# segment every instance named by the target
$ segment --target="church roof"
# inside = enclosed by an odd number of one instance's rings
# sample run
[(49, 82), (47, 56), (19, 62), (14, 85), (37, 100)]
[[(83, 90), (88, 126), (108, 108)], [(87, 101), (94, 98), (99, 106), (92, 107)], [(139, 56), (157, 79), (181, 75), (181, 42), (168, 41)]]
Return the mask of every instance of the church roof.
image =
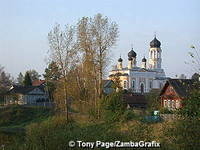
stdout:
[(148, 60), (144, 57), (142, 60), (142, 62), (146, 62)]
[(157, 40), (156, 36), (150, 43), (150, 47), (153, 48), (160, 48), (161, 44), (162, 43), (158, 40)]
[(131, 58), (132, 57), (136, 57), (137, 55), (135, 51), (134, 52), (132, 47), (132, 50), (128, 53), (128, 57)]

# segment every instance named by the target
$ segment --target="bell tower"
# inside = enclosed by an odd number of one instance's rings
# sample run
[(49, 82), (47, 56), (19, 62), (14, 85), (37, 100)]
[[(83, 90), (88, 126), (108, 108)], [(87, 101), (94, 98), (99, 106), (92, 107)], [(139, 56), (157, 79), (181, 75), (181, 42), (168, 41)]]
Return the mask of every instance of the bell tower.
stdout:
[(160, 47), (161, 45), (161, 43), (158, 39), (157, 41), (156, 35), (153, 40), (150, 42), (149, 57), (149, 68), (152, 69), (160, 70), (161, 68), (161, 61), (162, 63), (161, 55), (162, 51)]

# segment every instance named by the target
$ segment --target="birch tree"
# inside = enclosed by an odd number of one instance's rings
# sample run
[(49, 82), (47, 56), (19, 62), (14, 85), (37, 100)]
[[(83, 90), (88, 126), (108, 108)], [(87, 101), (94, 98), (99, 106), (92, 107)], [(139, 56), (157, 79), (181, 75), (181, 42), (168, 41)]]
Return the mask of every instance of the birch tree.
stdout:
[(72, 70), (74, 68), (77, 61), (76, 57), (77, 55), (76, 44), (75, 31), (75, 27), (67, 25), (65, 27), (63, 31), (58, 23), (49, 33), (48, 36), (50, 51), (50, 56), (51, 60), (55, 62), (59, 68), (61, 72), (61, 78), (62, 82), (61, 84), (63, 87), (64, 97), (65, 109), (67, 117), (67, 121), (69, 117), (69, 113), (68, 108), (69, 108), (68, 103), (68, 94), (67, 87), (70, 83), (68, 81), (67, 76), (71, 69)]
[[(106, 17), (104, 17), (100, 14), (96, 14), (93, 18), (84, 17), (79, 21), (78, 26), (78, 32), (79, 46), (81, 50), (82, 48), (84, 59), (85, 59), (85, 63), (88, 62), (91, 64), (92, 68), (92, 72), (96, 78), (97, 79), (93, 81), (96, 81), (95, 87), (96, 87), (97, 96), (98, 100), (102, 99), (103, 95), (103, 82), (104, 72), (108, 64), (108, 55), (110, 51), (110, 50), (115, 44), (117, 40), (118, 36), (118, 27), (116, 23), (111, 21)], [(98, 117), (99, 115), (99, 106), (98, 108)]]

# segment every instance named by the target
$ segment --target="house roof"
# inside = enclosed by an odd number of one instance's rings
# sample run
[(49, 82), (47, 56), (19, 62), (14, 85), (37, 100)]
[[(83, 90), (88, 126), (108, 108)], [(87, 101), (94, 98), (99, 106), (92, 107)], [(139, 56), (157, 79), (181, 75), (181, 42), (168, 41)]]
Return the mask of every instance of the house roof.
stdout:
[(39, 86), (44, 84), (45, 82), (45, 80), (35, 80), (32, 82), (32, 86)]
[(143, 95), (140, 93), (134, 93), (130, 94), (124, 94), (123, 96), (123, 100), (131, 107), (146, 107), (147, 103), (147, 98), (146, 100), (145, 95)]
[(44, 88), (41, 86), (25, 86), (13, 85), (7, 93), (8, 94), (12, 94), (17, 93), (22, 94), (26, 94), (35, 89), (35, 88), (39, 88), (40, 90), (44, 91)]
[(182, 97), (187, 97), (190, 91), (196, 87), (195, 84), (195, 80), (189, 79), (170, 79), (168, 80), (167, 80), (165, 84), (160, 93), (160, 96), (163, 95), (167, 87), (170, 85), (172, 86), (177, 94)]

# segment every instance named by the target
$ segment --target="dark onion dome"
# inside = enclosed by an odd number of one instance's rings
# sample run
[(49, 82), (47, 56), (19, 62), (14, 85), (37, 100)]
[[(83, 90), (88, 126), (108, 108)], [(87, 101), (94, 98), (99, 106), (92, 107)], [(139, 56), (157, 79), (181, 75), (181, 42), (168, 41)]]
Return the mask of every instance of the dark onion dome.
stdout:
[(147, 61), (145, 57), (142, 59), (142, 62), (146, 62)]
[(120, 57), (118, 60), (118, 62), (122, 62), (124, 60)]
[(150, 43), (150, 47), (153, 48), (160, 48), (161, 44), (162, 43), (158, 40), (157, 40), (156, 36)]
[(128, 60), (131, 61), (134, 59), (132, 57), (128, 57)]
[(128, 57), (136, 57), (137, 56), (136, 52), (133, 51), (133, 47), (132, 50), (128, 53)]

